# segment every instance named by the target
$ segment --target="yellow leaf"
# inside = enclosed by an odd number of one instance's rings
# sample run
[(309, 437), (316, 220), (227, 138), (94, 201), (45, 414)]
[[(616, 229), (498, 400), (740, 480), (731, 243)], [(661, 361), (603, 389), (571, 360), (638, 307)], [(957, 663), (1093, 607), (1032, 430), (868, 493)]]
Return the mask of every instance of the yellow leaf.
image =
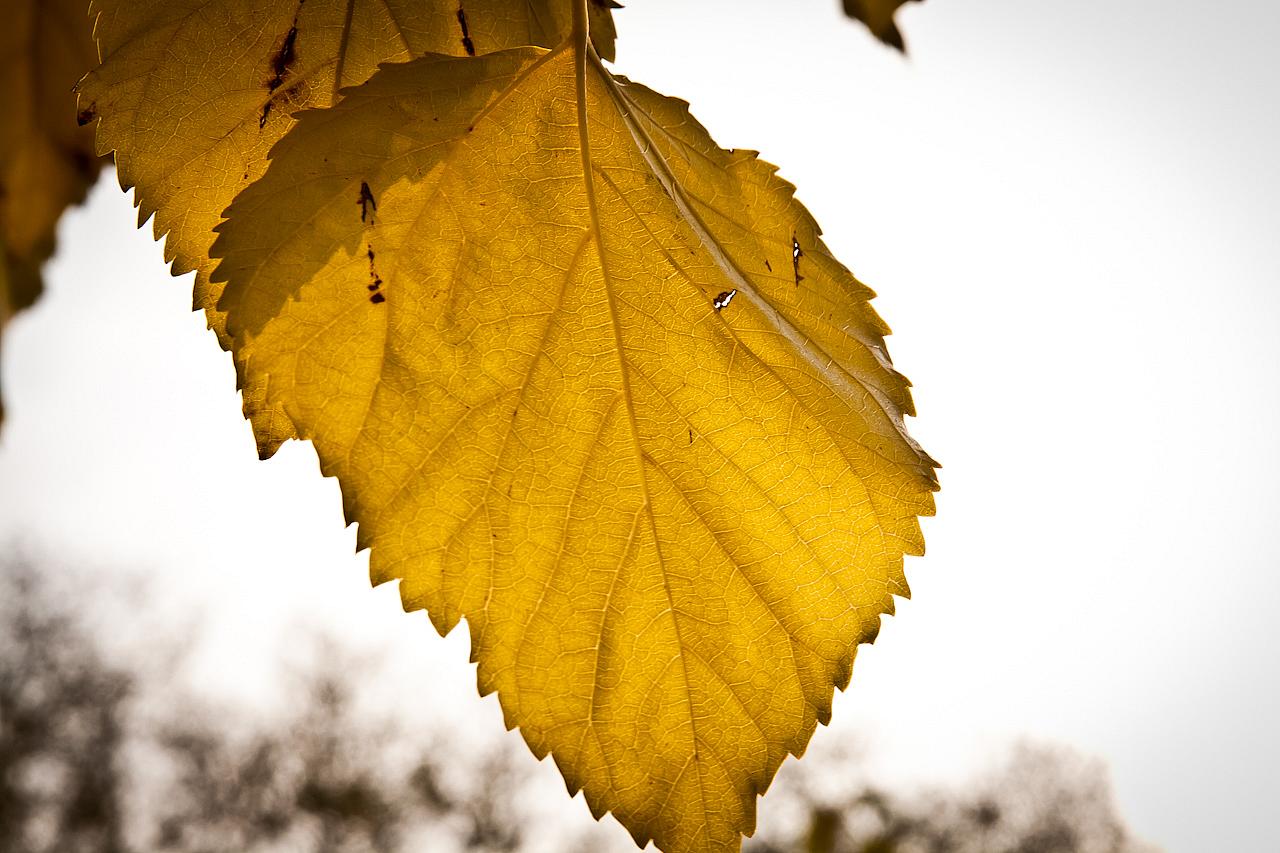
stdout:
[(641, 844), (652, 837), (663, 851), (730, 851), (754, 825), (755, 801), (788, 753), (799, 755), (850, 675), (855, 646), (872, 639), (895, 594), (907, 595), (901, 555), (924, 550), (916, 516), (933, 513), (934, 463), (906, 434), (907, 382), (890, 366), (870, 292), (830, 255), (790, 187), (751, 152), (721, 150), (678, 102), (609, 74), (580, 40), (549, 51), (529, 48), (461, 60), (432, 56), (384, 68), (328, 110), (307, 112), (275, 148), (265, 177), (239, 194), (213, 248), (233, 345), (251, 350), (246, 367), (316, 448), (325, 474), (337, 476), (376, 583), (397, 579), (406, 609), (425, 608), (441, 634), (468, 619), (481, 693), (497, 691), (509, 726), (519, 726), (535, 755), (553, 754), (571, 790), (583, 789), (594, 815), (612, 811)]
[(909, 0), (842, 0), (845, 13), (849, 16), (863, 22), (879, 40), (905, 53), (904, 40), (894, 20), (895, 12)]
[[(412, 0), (95, 0), (96, 35), (104, 62), (78, 86), (83, 114), (99, 116), (98, 150), (115, 152), (121, 185), (135, 188), (141, 223), (153, 215), (156, 238), (167, 235), (165, 253), (175, 275), (196, 270), (194, 308), (206, 310), (210, 326), (226, 348), (225, 318), (215, 309), (222, 289), (209, 283), (209, 249), (222, 213), (238, 191), (263, 175), (267, 150), (291, 128), (296, 110), (331, 105), (341, 87), (363, 83), (381, 62), (400, 61), (432, 52), (463, 56), (528, 44), (548, 46), (559, 43), (572, 26), (568, 7), (556, 0), (466, 0), (462, 3)], [(266, 389), (243, 373), (241, 354), (236, 362), (247, 415), (253, 422), (261, 455), (268, 456), (293, 433), (287, 416), (266, 402)], [(596, 8), (601, 53), (613, 53), (612, 21), (607, 3)]]
[(92, 131), (77, 126), (75, 98), (71, 90), (77, 80), (98, 62), (84, 0), (25, 0), (6, 4), (4, 24), (0, 33), (0, 156), (0, 333), (12, 315), (33, 303), (42, 289), (40, 267), (53, 254), (58, 220), (66, 207), (80, 202), (99, 172), (101, 161), (94, 156)]

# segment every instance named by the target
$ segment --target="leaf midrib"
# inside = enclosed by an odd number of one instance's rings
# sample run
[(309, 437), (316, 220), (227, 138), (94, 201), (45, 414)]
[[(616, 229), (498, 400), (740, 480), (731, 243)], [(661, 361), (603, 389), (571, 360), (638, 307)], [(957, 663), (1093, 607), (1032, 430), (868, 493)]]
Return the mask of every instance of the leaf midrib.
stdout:
[[(665, 558), (653, 511), (653, 503), (638, 430), (628, 367), (626, 363), (615, 295), (601, 228), (592, 162), (586, 86), (586, 78), (589, 55), (595, 52), (590, 48), (586, 21), (585, 0), (575, 7), (575, 31), (573, 38), (577, 114), (584, 189), (587, 197), (591, 229), (598, 254), (618, 360), (622, 392), (632, 439), (634, 459), (643, 495), (642, 510), (647, 517), (670, 614), (684, 681), (684, 696), (690, 725), (692, 752), (690, 760), (696, 768), (702, 819), (699, 831), (707, 838), (706, 818), (708, 813), (696, 718), (692, 702), (689, 672), (685, 654), (685, 646), (669, 581)], [(603, 76), (608, 74), (596, 58), (591, 67)], [(678, 783), (672, 783), (672, 792)]]

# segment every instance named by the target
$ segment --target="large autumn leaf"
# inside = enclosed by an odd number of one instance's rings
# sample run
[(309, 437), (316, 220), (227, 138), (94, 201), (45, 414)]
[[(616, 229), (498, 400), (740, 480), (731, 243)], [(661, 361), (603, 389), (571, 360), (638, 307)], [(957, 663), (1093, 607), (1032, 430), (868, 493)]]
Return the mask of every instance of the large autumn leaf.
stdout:
[(0, 334), (12, 315), (33, 303), (42, 290), (41, 267), (54, 251), (57, 223), (64, 209), (81, 201), (100, 170), (101, 162), (94, 154), (92, 131), (78, 127), (73, 86), (98, 61), (84, 0), (23, 0), (4, 4), (5, 22), (0, 29), (0, 142)]
[[(222, 288), (209, 282), (212, 231), (237, 192), (263, 175), (268, 149), (291, 128), (296, 110), (331, 105), (341, 88), (365, 81), (380, 62), (404, 60), (429, 52), (471, 56), (513, 46), (558, 44), (571, 27), (569, 7), (558, 0), (309, 0), (94, 0), (95, 32), (104, 62), (79, 85), (82, 116), (99, 117), (98, 150), (115, 152), (121, 186), (135, 187), (141, 222), (153, 215), (156, 238), (167, 236), (164, 251), (175, 275), (195, 270), (195, 307), (207, 311), (209, 323), (226, 347), (225, 318), (215, 309)], [(253, 422), (261, 455), (268, 456), (293, 433), (288, 417), (264, 401), (264, 389), (244, 374), (237, 358), (246, 414)], [(614, 32), (608, 2), (592, 0), (596, 49), (612, 57)]]
[(879, 40), (901, 51), (905, 51), (904, 41), (894, 19), (897, 10), (911, 0), (842, 0), (844, 10), (847, 15), (864, 23)]
[(798, 754), (830, 711), (833, 687), (847, 685), (856, 646), (873, 638), (894, 594), (907, 595), (901, 555), (923, 552), (917, 516), (932, 513), (933, 462), (905, 433), (909, 384), (890, 365), (869, 290), (828, 254), (815, 223), (769, 166), (750, 152), (720, 150), (680, 103), (609, 74), (581, 39), (552, 50), (519, 49), (461, 61), (436, 55), (385, 67), (329, 110), (307, 112), (274, 149), (266, 175), (237, 196), (214, 246), (229, 334), (250, 353), (245, 368), (317, 449), (324, 472), (337, 477), (376, 582), (398, 579), (405, 608), (426, 608), (441, 634), (468, 619), (481, 692), (497, 691), (509, 725), (518, 726), (536, 755), (553, 754), (572, 791), (582, 788), (594, 814), (612, 811), (641, 844), (651, 837), (667, 852), (735, 850), (754, 824), (755, 801), (788, 753)]

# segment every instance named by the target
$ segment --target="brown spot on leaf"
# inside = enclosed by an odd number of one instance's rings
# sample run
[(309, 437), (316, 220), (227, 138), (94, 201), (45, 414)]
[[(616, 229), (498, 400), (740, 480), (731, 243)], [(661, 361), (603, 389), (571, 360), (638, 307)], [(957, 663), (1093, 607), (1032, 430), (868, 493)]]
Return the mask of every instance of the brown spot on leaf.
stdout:
[(298, 35), (297, 23), (296, 19), (284, 38), (283, 42), (273, 57), (270, 66), (273, 72), (273, 76), (267, 83), (268, 91), (273, 93), (283, 85), (284, 81), (297, 57), (296, 46)]
[(91, 104), (77, 113), (77, 124), (82, 127), (90, 123), (96, 119), (96, 104)]
[[(297, 45), (298, 35), (297, 16), (284, 38), (280, 46), (273, 55), (270, 64), (272, 75), (265, 84), (269, 92), (272, 96), (284, 83), (293, 65), (297, 59)], [(274, 103), (269, 99), (262, 109), (259, 122), (260, 129), (265, 127)], [(291, 89), (289, 94), (296, 94), (296, 89)]]
[(768, 272), (773, 272), (771, 264), (768, 259), (765, 259), (764, 263)]
[(374, 292), (370, 297), (370, 302), (374, 304), (379, 304), (385, 302), (385, 295), (380, 292)]
[(378, 291), (382, 285), (383, 281), (378, 274), (375, 265), (375, 254), (371, 245), (367, 245), (367, 256), (369, 263), (369, 271), (370, 283), (366, 286), (369, 291)]
[(456, 14), (461, 30), (461, 39), (464, 49), (469, 56), (476, 56), (476, 51), (475, 46), (469, 34), (469, 29), (465, 11), (460, 4)]
[[(361, 208), (361, 219), (362, 223), (369, 221), (371, 212), (376, 212), (377, 208), (377, 204), (367, 182), (362, 181), (358, 201)], [(374, 256), (370, 247), (369, 254), (371, 264)]]

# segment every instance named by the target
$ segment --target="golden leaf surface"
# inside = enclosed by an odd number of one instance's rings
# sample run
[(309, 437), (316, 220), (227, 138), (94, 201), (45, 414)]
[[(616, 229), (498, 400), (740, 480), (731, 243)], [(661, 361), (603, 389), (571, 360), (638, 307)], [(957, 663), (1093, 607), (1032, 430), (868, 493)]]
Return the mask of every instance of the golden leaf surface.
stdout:
[[(175, 275), (196, 270), (194, 308), (205, 310), (211, 327), (226, 348), (225, 319), (216, 309), (222, 287), (210, 284), (212, 232), (237, 192), (263, 175), (268, 149), (292, 127), (296, 110), (329, 106), (342, 88), (364, 82), (381, 62), (405, 60), (428, 53), (474, 55), (514, 46), (559, 44), (572, 26), (570, 8), (557, 0), (449, 0), (94, 0), (95, 31), (104, 62), (79, 85), (82, 115), (99, 117), (98, 150), (115, 152), (121, 186), (135, 188), (141, 223), (154, 214), (154, 234), (166, 238), (165, 253)], [(261, 455), (268, 456), (293, 433), (288, 417), (265, 401), (264, 389), (243, 373), (241, 353), (236, 355), (246, 414), (253, 423)], [(612, 57), (613, 25), (608, 4), (592, 4), (597, 50)]]
[(905, 52), (905, 45), (903, 37), (894, 20), (897, 10), (911, 0), (842, 0), (844, 10), (847, 15), (864, 23), (876, 37), (886, 44)]
[(481, 694), (497, 690), (508, 726), (518, 726), (537, 757), (553, 754), (572, 792), (581, 788), (594, 815), (612, 811), (642, 846), (650, 837), (667, 853), (735, 850), (754, 825), (755, 803), (787, 754), (800, 754), (850, 675), (856, 645), (872, 639), (895, 594), (907, 595), (902, 555), (923, 553), (917, 515), (933, 513), (934, 463), (905, 433), (909, 383), (890, 366), (869, 291), (829, 254), (792, 188), (752, 152), (721, 150), (681, 103), (609, 74), (581, 39), (551, 50), (521, 49), (461, 60), (434, 56), (384, 68), (328, 110), (307, 112), (275, 148), (265, 177), (239, 194), (213, 248), (233, 345), (251, 351), (245, 368), (317, 450), (325, 474), (337, 476), (376, 584), (398, 578), (405, 609), (425, 608), (441, 634), (467, 618)]
[(98, 62), (85, 3), (80, 0), (22, 0), (5, 4), (4, 26), (0, 30), (0, 183), (0, 334), (12, 315), (35, 302), (42, 289), (41, 266), (53, 254), (58, 220), (66, 207), (81, 202), (102, 165), (94, 153), (92, 130), (77, 126), (75, 98), (71, 91), (77, 80)]

